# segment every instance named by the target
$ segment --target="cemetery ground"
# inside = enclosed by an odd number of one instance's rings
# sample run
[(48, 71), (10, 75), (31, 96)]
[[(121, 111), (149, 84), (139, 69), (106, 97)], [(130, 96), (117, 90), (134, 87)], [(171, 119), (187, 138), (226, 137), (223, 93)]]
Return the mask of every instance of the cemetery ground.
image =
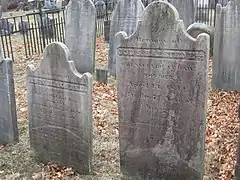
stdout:
[[(87, 179), (91, 179), (114, 180), (119, 179), (120, 169), (119, 162), (118, 125), (117, 96), (115, 80), (110, 78), (110, 83), (107, 85), (101, 84), (94, 81), (93, 96), (93, 119), (94, 123), (93, 142), (93, 175), (89, 176), (79, 175), (70, 168), (57, 166), (56, 164), (51, 164), (45, 165), (38, 163), (31, 151), (29, 145), (26, 94), (26, 68), (28, 64), (34, 64), (36, 68), (39, 65), (42, 54), (36, 55), (30, 58), (25, 58), (23, 41), (16, 36), (13, 41), (15, 55), (14, 64), (14, 74), (17, 110), (20, 138), (20, 142), (14, 145), (0, 146), (0, 179)], [(225, 91), (214, 92), (209, 88), (208, 103), (206, 142), (205, 161), (205, 180), (229, 180), (234, 178), (234, 168), (236, 160), (236, 150), (239, 127), (239, 120), (237, 116), (237, 109), (240, 97), (240, 93), (234, 92), (223, 92)], [(107, 61), (108, 45), (104, 42), (103, 37), (98, 37), (96, 45), (96, 67), (107, 68)], [(211, 84), (211, 58), (209, 61), (209, 87)]]

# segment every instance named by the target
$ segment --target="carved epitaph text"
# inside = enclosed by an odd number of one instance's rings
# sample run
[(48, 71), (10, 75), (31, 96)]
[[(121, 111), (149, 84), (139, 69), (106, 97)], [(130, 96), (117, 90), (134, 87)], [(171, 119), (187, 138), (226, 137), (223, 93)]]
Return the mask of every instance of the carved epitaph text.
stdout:
[(15, 100), (14, 83), (13, 76), (12, 61), (9, 59), (3, 59), (2, 57), (1, 50), (1, 46), (0, 48), (0, 144), (14, 143), (18, 142), (18, 132), (17, 123), (16, 104)]
[(223, 7), (219, 4), (217, 5), (216, 22), (214, 35), (213, 58), (212, 86), (213, 90), (240, 90), (240, 63), (239, 59), (240, 55), (239, 49), (240, 45), (240, 5), (237, 1), (230, 1), (227, 6)]
[(110, 34), (109, 51), (108, 64), (108, 68), (110, 75), (115, 76), (116, 76), (116, 41), (115, 36), (117, 32), (122, 31), (126, 32), (129, 36), (130, 35), (136, 30), (136, 26), (139, 19), (140, 20), (142, 14), (144, 9), (144, 7), (141, 1), (142, 0), (120, 0), (116, 6), (116, 8), (114, 9), (111, 21), (110, 28)]
[(30, 139), (30, 143), (31, 147), (35, 152), (41, 161), (45, 163), (50, 162), (54, 162), (72, 167), (81, 173), (87, 173), (91, 170), (92, 144), (92, 113), (91, 109), (92, 79), (91, 74), (87, 73), (80, 75), (76, 70), (73, 61), (69, 61), (69, 53), (67, 47), (61, 43), (52, 43), (46, 47), (43, 60), (41, 62), (40, 66), (36, 70), (30, 65), (27, 71), (28, 112)]
[(95, 46), (96, 24), (96, 10), (92, 1), (93, 0), (70, 0), (70, 1), (67, 7), (66, 20), (65, 42), (71, 53), (71, 58), (74, 62), (77, 70), (80, 73), (90, 72), (91, 74), (94, 70), (95, 54)]
[(132, 177), (137, 179), (194, 180), (201, 180), (203, 176), (204, 148), (205, 125), (207, 80), (207, 61), (209, 54), (209, 36), (206, 34), (199, 35), (197, 39), (193, 39), (187, 34), (183, 24), (179, 19), (177, 11), (171, 4), (164, 2), (155, 2), (150, 5), (146, 9), (136, 31), (132, 36), (128, 37), (126, 33), (120, 31), (116, 36), (118, 41), (117, 50), (118, 107), (119, 111), (120, 145), (120, 154), (121, 170), (127, 178)]

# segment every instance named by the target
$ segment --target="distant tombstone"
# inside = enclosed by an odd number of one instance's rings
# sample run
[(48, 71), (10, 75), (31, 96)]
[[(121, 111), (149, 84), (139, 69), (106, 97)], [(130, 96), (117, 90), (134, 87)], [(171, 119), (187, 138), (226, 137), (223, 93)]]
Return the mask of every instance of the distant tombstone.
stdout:
[(38, 20), (38, 22), (40, 29), (42, 37), (47, 38), (54, 38), (54, 27), (55, 19), (54, 19), (51, 17), (46, 16), (42, 18), (42, 25), (41, 22), (40, 17), (36, 20)]
[(92, 1), (93, 0), (70, 0), (70, 1), (67, 7), (66, 19), (65, 42), (71, 52), (71, 56), (79, 73), (90, 72), (90, 73), (94, 72), (95, 56), (95, 48), (96, 26), (96, 10)]
[(201, 34), (195, 39), (188, 35), (184, 27), (183, 22), (179, 17), (177, 10), (170, 3), (157, 1), (150, 4), (145, 10), (142, 19), (139, 23), (136, 32), (130, 37), (124, 32), (120, 32), (115, 36), (118, 42), (117, 55), (117, 84), (118, 96), (120, 147), (120, 159), (121, 171), (127, 178), (138, 179), (195, 180), (202, 180), (204, 172), (204, 149), (206, 114), (207, 84), (207, 74), (209, 53), (210, 39), (208, 34)]
[(210, 37), (210, 46), (212, 51), (214, 39), (214, 34), (215, 28), (209, 25), (202, 23), (194, 23), (190, 25), (187, 29), (187, 31), (192, 37), (197, 38), (198, 35), (202, 33), (207, 33)]
[(17, 9), (15, 10), (19, 11), (24, 9), (24, 3), (23, 2), (19, 2), (18, 5)]
[(29, 22), (25, 20), (22, 20), (21, 23), (20, 21), (18, 25), (20, 33), (23, 34), (27, 34), (28, 31), (30, 27), (29, 24)]
[(19, 140), (18, 133), (17, 120), (16, 105), (14, 87), (13, 73), (12, 60), (10, 59), (3, 59), (1, 52), (1, 48), (0, 51), (0, 105), (1, 103), (0, 110), (0, 145), (2, 144), (13, 143), (17, 143)]
[(104, 1), (97, 1), (95, 4), (95, 6), (97, 14), (97, 18), (104, 18), (106, 14), (106, 6)]
[(137, 24), (141, 17), (144, 9), (144, 5), (142, 4), (141, 0), (119, 0), (113, 12), (111, 20), (110, 29), (110, 34), (109, 38), (110, 38), (109, 44), (108, 65), (108, 70), (111, 76), (116, 76), (116, 41), (115, 36), (117, 32), (122, 31), (126, 32), (130, 36), (136, 29)]
[(28, 66), (27, 73), (27, 88), (28, 110), (30, 145), (37, 156), (43, 163), (53, 162), (59, 164), (68, 166), (73, 168), (80, 173), (86, 174), (91, 171), (92, 147), (92, 75), (88, 73), (82, 75), (77, 72), (74, 65), (74, 62), (69, 59), (70, 54), (68, 48), (62, 43), (55, 42), (48, 45), (44, 52), (44, 57), (39, 67), (36, 70), (32, 65)]
[(63, 0), (56, 0), (56, 8), (61, 9), (62, 7)]
[(8, 35), (13, 33), (14, 24), (7, 19), (3, 18), (1, 19), (0, 20), (0, 31), (1, 31), (7, 32), (7, 36)]
[(104, 38), (105, 42), (109, 43), (109, 37), (110, 29), (110, 25), (111, 21), (109, 20), (105, 21), (104, 22)]
[(48, 9), (51, 9), (51, 4), (50, 0), (44, 0), (44, 7)]
[(49, 9), (54, 9), (56, 6), (55, 0), (44, 0), (44, 8)]
[(167, 0), (172, 4), (173, 4), (178, 11), (180, 16), (180, 20), (181, 18), (184, 22), (184, 24), (186, 28), (191, 24), (195, 22), (195, 15), (196, 9), (195, 0)]
[[(7, 0), (1, 0), (0, 3), (1, 9), (2, 7), (2, 12), (6, 12), (7, 10), (8, 5)], [(1, 18), (1, 14), (0, 16)]]
[(216, 18), (214, 38), (213, 54), (212, 85), (213, 90), (240, 90), (240, 83), (239, 79), (240, 75), (240, 63), (239, 59), (240, 55), (239, 49), (240, 45), (240, 40), (239, 42), (240, 36), (240, 4), (233, 0), (234, 1), (230, 1), (226, 7), (222, 7), (219, 3), (216, 8)]

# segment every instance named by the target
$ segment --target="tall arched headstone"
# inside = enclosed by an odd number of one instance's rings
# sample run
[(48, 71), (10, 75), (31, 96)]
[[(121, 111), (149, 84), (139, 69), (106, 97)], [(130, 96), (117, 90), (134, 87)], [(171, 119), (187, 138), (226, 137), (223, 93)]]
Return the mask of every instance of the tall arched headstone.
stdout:
[(195, 18), (196, 8), (195, 0), (167, 0), (172, 4), (173, 4), (178, 11), (179, 12), (180, 20), (181, 18), (184, 22), (184, 24), (186, 28), (190, 25), (195, 22)]
[(71, 53), (71, 58), (74, 62), (77, 70), (80, 73), (90, 72), (91, 73), (94, 71), (95, 55), (96, 28), (96, 10), (92, 0), (71, 0), (67, 6), (66, 20), (65, 43), (69, 49)]
[(139, 23), (136, 31), (130, 38), (126, 33), (121, 32), (116, 35), (118, 41), (117, 46), (117, 79), (119, 122), (120, 146), (120, 159), (121, 171), (126, 177), (130, 177), (134, 179), (155, 179), (178, 180), (202, 180), (204, 172), (204, 148), (207, 102), (207, 75), (210, 40), (209, 34), (201, 34), (195, 39), (190, 36), (186, 31), (176, 9), (170, 3), (159, 1), (151, 4), (145, 9), (142, 19)]
[(240, 0), (232, 0), (226, 5), (228, 6), (223, 7), (219, 4), (217, 5), (216, 12), (216, 18), (214, 38), (213, 54), (212, 87), (215, 90), (240, 90), (240, 60), (239, 62), (240, 53), (239, 49), (240, 49)]
[(116, 76), (116, 41), (115, 37), (116, 33), (120, 31), (124, 31), (129, 35), (131, 35), (136, 29), (137, 23), (140, 19), (144, 9), (144, 5), (142, 4), (141, 0), (120, 0), (117, 4), (113, 12), (111, 20), (110, 29), (110, 35), (108, 61), (108, 68), (110, 75), (115, 76)]
[(91, 172), (92, 162), (92, 75), (89, 73), (79, 74), (76, 69), (74, 63), (70, 58), (70, 53), (66, 45), (59, 43), (51, 43), (46, 48), (44, 52), (44, 56), (39, 67), (36, 69), (31, 65), (28, 66), (27, 73), (27, 88), (28, 110), (30, 146), (41, 162), (46, 163), (51, 162), (72, 167), (81, 174), (87, 174)]

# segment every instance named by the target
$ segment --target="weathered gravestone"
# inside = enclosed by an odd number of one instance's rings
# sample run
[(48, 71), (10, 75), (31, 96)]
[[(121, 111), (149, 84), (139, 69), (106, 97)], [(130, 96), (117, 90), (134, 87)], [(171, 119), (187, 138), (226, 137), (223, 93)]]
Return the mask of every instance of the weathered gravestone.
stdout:
[(8, 59), (3, 59), (1, 52), (1, 47), (0, 50), (0, 144), (14, 143), (18, 142), (18, 134), (17, 121), (16, 104), (15, 99), (14, 84), (13, 75), (12, 60)]
[(9, 19), (2, 18), (1, 20), (0, 18), (0, 30), (3, 32), (4, 31), (6, 35), (9, 35), (13, 33), (14, 23), (9, 21)]
[(116, 43), (115, 34), (120, 31), (123, 31), (130, 35), (136, 30), (136, 26), (142, 15), (144, 9), (144, 5), (142, 4), (141, 0), (120, 0), (117, 4), (113, 12), (111, 20), (110, 29), (110, 35), (108, 61), (108, 68), (110, 75), (115, 76), (116, 76)]
[(47, 46), (44, 53), (44, 58), (36, 71), (32, 65), (29, 66), (27, 72), (28, 112), (30, 143), (31, 147), (39, 159), (44, 163), (53, 162), (72, 167), (80, 173), (89, 173), (91, 170), (92, 148), (92, 76), (88, 72), (82, 75), (78, 73), (74, 66), (74, 62), (69, 59), (70, 54), (69, 51), (65, 45), (61, 43), (52, 43)]
[(90, 0), (71, 0), (67, 7), (66, 19), (65, 42), (71, 52), (71, 56), (79, 73), (90, 72), (94, 72), (95, 52), (95, 48), (96, 26), (96, 10), (92, 1)]
[(240, 45), (240, 1), (236, 1), (232, 0), (234, 1), (230, 1), (226, 7), (222, 7), (219, 3), (216, 8), (216, 20), (214, 38), (213, 54), (212, 87), (215, 90), (240, 90), (240, 80), (239, 82), (240, 74), (240, 60), (239, 62), (240, 53), (239, 49)]
[(191, 24), (195, 22), (195, 15), (196, 9), (195, 0), (167, 0), (172, 4), (173, 4), (178, 11), (180, 16), (180, 20), (181, 18), (184, 22), (184, 24), (186, 28)]
[(120, 155), (121, 171), (127, 178), (132, 177), (136, 179), (193, 180), (202, 180), (204, 172), (204, 149), (207, 90), (207, 74), (209, 53), (210, 39), (208, 34), (201, 34), (195, 39), (188, 35), (181, 20), (176, 9), (170, 4), (166, 2), (154, 2), (147, 7), (135, 33), (129, 37), (123, 32), (118, 33), (116, 37), (118, 41), (117, 50), (117, 76), (120, 141)]

